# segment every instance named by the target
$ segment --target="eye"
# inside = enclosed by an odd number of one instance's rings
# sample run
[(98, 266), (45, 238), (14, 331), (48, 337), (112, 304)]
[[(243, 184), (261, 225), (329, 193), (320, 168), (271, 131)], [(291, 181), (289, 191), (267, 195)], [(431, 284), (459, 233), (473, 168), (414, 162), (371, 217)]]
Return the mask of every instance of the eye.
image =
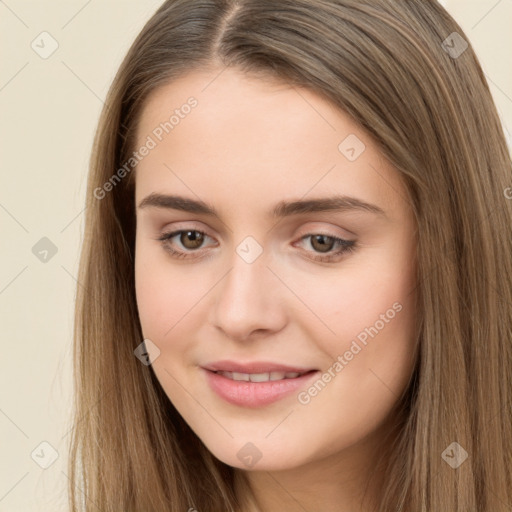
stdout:
[[(301, 241), (308, 239), (310, 239), (310, 245), (314, 250), (324, 254), (329, 253), (325, 256), (311, 256), (315, 261), (328, 262), (339, 259), (343, 254), (354, 251), (356, 247), (356, 241), (342, 239), (338, 237), (326, 234), (317, 233), (306, 235), (301, 238)], [(337, 246), (339, 248), (331, 253), (332, 249)]]
[[(169, 252), (173, 256), (179, 258), (188, 258), (190, 257), (195, 258), (199, 256), (191, 256), (188, 251), (193, 252), (200, 248), (206, 238), (210, 238), (205, 232), (193, 229), (186, 230), (178, 230), (168, 233), (163, 233), (158, 239), (162, 244), (165, 250)], [(178, 237), (179, 242), (185, 250), (185, 251), (173, 248), (172, 239)]]
[[(162, 234), (157, 240), (161, 242), (165, 250), (170, 253), (173, 257), (180, 258), (200, 258), (200, 255), (192, 255), (193, 252), (199, 252), (199, 250), (204, 243), (205, 239), (210, 237), (202, 231), (193, 229), (184, 229)], [(319, 233), (314, 233), (301, 236), (300, 242), (310, 238), (310, 245), (314, 251), (307, 250), (306, 252), (310, 253), (325, 254), (325, 256), (320, 255), (310, 256), (313, 260), (323, 262), (330, 262), (334, 260), (339, 260), (343, 254), (354, 251), (356, 247), (356, 242), (351, 240), (347, 240), (331, 235)], [(176, 249), (172, 238), (176, 238), (183, 249)], [(332, 252), (335, 247), (339, 248)]]

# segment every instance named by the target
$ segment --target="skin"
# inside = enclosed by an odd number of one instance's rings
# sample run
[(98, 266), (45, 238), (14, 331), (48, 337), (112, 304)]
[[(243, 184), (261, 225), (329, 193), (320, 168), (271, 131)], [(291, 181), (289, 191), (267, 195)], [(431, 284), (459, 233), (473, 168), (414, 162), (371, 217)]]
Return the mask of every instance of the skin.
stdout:
[[(254, 494), (245, 511), (369, 511), (377, 504), (382, 476), (379, 472), (366, 488), (392, 419), (392, 408), (406, 388), (414, 367), (415, 333), (415, 222), (407, 194), (397, 172), (383, 157), (375, 143), (353, 120), (314, 92), (245, 75), (234, 69), (194, 71), (152, 92), (146, 103), (137, 126), (137, 148), (142, 145), (155, 128), (193, 95), (199, 104), (137, 164), (135, 204), (154, 192), (207, 201), (219, 211), (220, 219), (195, 213), (155, 207), (138, 208), (135, 265), (137, 302), (144, 336), (161, 350), (151, 366), (170, 400), (213, 455), (246, 476)], [(227, 403), (210, 389), (200, 366), (221, 359), (244, 361), (264, 360), (328, 371), (364, 329), (374, 325), (396, 302), (402, 307), (354, 357), (306, 404), (300, 403), (296, 393), (270, 405), (251, 409)], [(267, 213), (280, 201), (328, 197), (336, 193), (356, 197), (384, 209), (385, 217), (363, 211), (334, 211), (300, 214), (273, 220)], [(312, 240), (316, 233), (356, 241), (356, 249), (327, 263), (313, 259), (327, 255)], [(207, 235), (198, 249), (190, 239), (176, 236), (166, 244), (191, 256), (184, 259), (174, 258), (157, 239), (163, 233), (180, 229), (204, 231)], [(356, 160), (350, 161), (337, 147), (351, 133), (366, 145)], [(235, 250), (247, 236), (252, 236), (264, 252), (249, 264)], [(250, 468), (236, 454), (249, 441), (257, 448), (262, 458)], [(327, 240), (328, 255), (340, 247)]]

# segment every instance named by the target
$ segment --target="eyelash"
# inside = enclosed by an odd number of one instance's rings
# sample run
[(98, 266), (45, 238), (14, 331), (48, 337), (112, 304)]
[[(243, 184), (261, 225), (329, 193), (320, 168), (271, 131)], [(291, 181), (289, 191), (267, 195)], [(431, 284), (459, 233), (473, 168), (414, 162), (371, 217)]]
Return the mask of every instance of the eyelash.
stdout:
[[(350, 241), (324, 233), (310, 233), (300, 238), (301, 241), (308, 238), (318, 235), (327, 237), (332, 239), (334, 243), (339, 245), (341, 248), (327, 256), (316, 256), (312, 257), (313, 260), (321, 262), (332, 262), (345, 253), (352, 253), (356, 248), (356, 241)], [(208, 236), (206, 233), (200, 230), (192, 229), (183, 229), (165, 233), (163, 233), (157, 240), (161, 242), (165, 250), (170, 253), (172, 257), (181, 259), (192, 258), (196, 258), (196, 256), (189, 256), (188, 252), (174, 250), (169, 244), (168, 241), (178, 234), (189, 232), (198, 233), (203, 236)]]

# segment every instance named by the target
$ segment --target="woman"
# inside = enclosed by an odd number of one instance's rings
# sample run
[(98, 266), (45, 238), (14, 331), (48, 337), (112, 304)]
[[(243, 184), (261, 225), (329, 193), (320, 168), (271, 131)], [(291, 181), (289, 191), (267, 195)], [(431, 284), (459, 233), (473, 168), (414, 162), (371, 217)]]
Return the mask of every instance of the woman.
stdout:
[(512, 184), (511, 162), (500, 122), (480, 66), (464, 32), (437, 2), (371, 0), (197, 1), (166, 1), (140, 32), (117, 73), (99, 123), (88, 182), (88, 204), (76, 309), (76, 415), (70, 461), (70, 498), (73, 510), (136, 511), (291, 511), (300, 510), (505, 512), (512, 504), (512, 436), (510, 406), (512, 375), (512, 208), (507, 192)]

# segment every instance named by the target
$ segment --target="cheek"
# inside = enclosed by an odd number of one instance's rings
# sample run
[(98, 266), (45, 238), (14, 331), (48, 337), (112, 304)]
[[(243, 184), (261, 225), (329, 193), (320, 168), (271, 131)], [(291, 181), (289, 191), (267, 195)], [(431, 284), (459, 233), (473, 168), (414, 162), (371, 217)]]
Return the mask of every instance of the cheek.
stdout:
[(198, 301), (201, 294), (200, 282), (185, 272), (180, 272), (180, 266), (170, 265), (166, 258), (166, 253), (159, 254), (144, 247), (139, 247), (136, 252), (135, 265), (135, 287), (138, 311), (143, 332), (145, 337), (157, 340), (161, 342), (172, 335), (172, 330), (186, 315), (194, 303)]
[(387, 413), (402, 393), (407, 385), (414, 368), (416, 323), (415, 297), (411, 290), (410, 283), (407, 276), (389, 276), (394, 278), (381, 283), (383, 287), (377, 287), (367, 296), (365, 302), (361, 296), (355, 304), (364, 304), (360, 311), (356, 307), (345, 318), (350, 319), (343, 325), (337, 324), (342, 335), (342, 344), (337, 346), (337, 355), (342, 355), (344, 366), (342, 373), (345, 379), (337, 381), (341, 395), (346, 395), (349, 391), (353, 400), (352, 405), (365, 403), (367, 407), (375, 411), (374, 419), (376, 422)]
[[(410, 377), (414, 364), (415, 334), (415, 303), (413, 266), (404, 251), (401, 260), (395, 252), (383, 249), (380, 255), (374, 254), (372, 258), (344, 268), (342, 272), (318, 287), (318, 281), (313, 278), (301, 284), (308, 292), (308, 303), (313, 311), (318, 312), (317, 319), (309, 315), (302, 325), (327, 357), (327, 367), (335, 375), (344, 377), (334, 378), (332, 389), (337, 396), (356, 397), (354, 404), (382, 400), (387, 393), (391, 399), (395, 395), (399, 395)], [(324, 336), (319, 336), (319, 318), (322, 322)]]
[(321, 339), (329, 345), (331, 354), (344, 348), (344, 341), (351, 340), (361, 334), (360, 339), (364, 341), (365, 329), (375, 325), (379, 331), (403, 330), (406, 326), (402, 322), (402, 318), (414, 315), (412, 302), (414, 285), (412, 273), (394, 261), (388, 265), (378, 264), (373, 261), (361, 261), (354, 265), (341, 268), (339, 273), (332, 272), (331, 276), (319, 278), (313, 275), (304, 275), (295, 280), (295, 286), (305, 298), (305, 302), (313, 314), (306, 315), (303, 321), (308, 323), (310, 338), (318, 340), (319, 328), (324, 335)]
[[(317, 432), (319, 436), (332, 439), (332, 445), (317, 448), (327, 455), (334, 446), (339, 449), (356, 442), (379, 427), (406, 388), (414, 368), (415, 342), (415, 321), (414, 298), (408, 285), (399, 275), (389, 275), (376, 274), (362, 280), (353, 279), (360, 286), (351, 294), (340, 292), (331, 294), (331, 300), (325, 302), (325, 321), (335, 331), (336, 335), (316, 336), (317, 344), (327, 356), (321, 382), (315, 383), (299, 395), (299, 403), (303, 404), (302, 427)], [(324, 425), (318, 427), (318, 419), (325, 418)]]
[(135, 282), (136, 294), (139, 317), (144, 338), (152, 341), (158, 348), (160, 352), (158, 357), (152, 362), (152, 369), (168, 397), (180, 411), (190, 408), (189, 398), (179, 383), (185, 381), (184, 375), (186, 371), (183, 365), (183, 356), (190, 347), (190, 331), (192, 327), (190, 323), (197, 308), (201, 293), (201, 283), (179, 271), (179, 267), (173, 267), (166, 262), (154, 257), (150, 263), (143, 258), (143, 249), (135, 263)]
[(142, 247), (135, 261), (135, 287), (140, 321), (144, 338), (150, 339), (160, 349), (160, 354), (152, 363), (151, 368), (167, 396), (174, 406), (186, 419), (188, 423), (194, 425), (209, 424), (210, 418), (204, 416), (204, 409), (196, 407), (190, 396), (200, 396), (200, 390), (196, 390), (196, 381), (189, 381), (187, 352), (191, 350), (195, 344), (191, 336), (197, 326), (198, 315), (205, 314), (201, 309), (203, 303), (201, 299), (208, 291), (205, 280), (193, 275), (178, 265), (173, 265), (165, 261), (166, 255), (146, 254)]
[(198, 333), (205, 323), (211, 303), (209, 294), (219, 278), (216, 273), (210, 279), (192, 266), (180, 265), (169, 261), (169, 257), (162, 249), (162, 254), (141, 247), (135, 259), (135, 289), (140, 322), (144, 338), (150, 339), (159, 348), (161, 357), (157, 358), (152, 366), (157, 376), (170, 396), (174, 394), (174, 381), (167, 372), (177, 375), (183, 375), (189, 370), (188, 365), (191, 354), (196, 354), (201, 337)]

